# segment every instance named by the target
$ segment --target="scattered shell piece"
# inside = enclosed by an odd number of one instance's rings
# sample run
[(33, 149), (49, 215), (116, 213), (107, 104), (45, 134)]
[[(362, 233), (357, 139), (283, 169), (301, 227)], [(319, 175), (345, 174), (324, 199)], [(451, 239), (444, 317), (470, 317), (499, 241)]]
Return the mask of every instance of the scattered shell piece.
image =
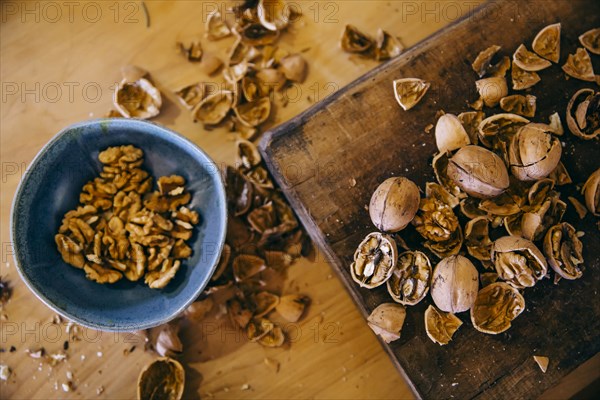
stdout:
[(117, 86), (113, 96), (113, 104), (116, 109), (124, 118), (133, 118), (148, 119), (156, 116), (160, 113), (160, 109), (162, 105), (162, 98), (159, 90), (146, 78), (140, 78), (136, 80), (132, 80), (124, 78)]
[(555, 23), (545, 27), (537, 34), (532, 43), (532, 48), (535, 53), (542, 57), (555, 63), (559, 63), (560, 51), (560, 45), (561, 23)]
[(308, 67), (306, 60), (299, 54), (291, 54), (281, 59), (279, 63), (280, 65), (279, 69), (284, 75), (287, 79), (293, 82), (303, 83), (306, 78)]
[(205, 27), (205, 34), (208, 39), (212, 41), (221, 39), (227, 37), (231, 35), (231, 31), (224, 20), (222, 18), (221, 13), (217, 10), (208, 15)]
[(167, 400), (179, 400), (182, 398), (185, 381), (185, 374), (182, 365), (174, 359), (163, 357), (150, 362), (141, 372), (138, 379), (137, 396), (140, 400), (160, 399)]
[(454, 334), (463, 323), (458, 317), (451, 313), (446, 313), (439, 310), (432, 305), (430, 305), (425, 312), (424, 316), (426, 333), (433, 342), (442, 346), (447, 344), (451, 341)]
[(231, 109), (233, 101), (233, 93), (229, 91), (221, 91), (205, 98), (199, 103), (197, 105), (192, 112), (195, 121), (200, 121), (207, 125), (215, 125), (223, 121)]
[(418, 78), (401, 78), (393, 81), (394, 94), (397, 102), (406, 112), (419, 103), (430, 87), (430, 83)]
[(522, 43), (517, 49), (513, 55), (513, 65), (516, 65), (524, 71), (533, 72), (539, 71), (549, 67), (553, 64), (549, 61), (540, 57), (534, 53), (529, 51)]
[(511, 71), (512, 84), (513, 90), (524, 90), (530, 88), (542, 80), (536, 72), (532, 72), (526, 71), (522, 69), (513, 63)]
[(358, 30), (355, 26), (349, 24), (345, 26), (341, 41), (341, 46), (344, 51), (351, 53), (364, 53), (370, 50), (374, 45), (374, 40), (369, 36), (365, 34)]
[(596, 216), (600, 216), (600, 168), (599, 168), (591, 174), (585, 183), (581, 190), (584, 195), (586, 205), (588, 209), (592, 214)]
[(4, 364), (0, 364), (0, 380), (4, 381), (8, 381), (12, 373), (12, 370), (8, 366)]
[(479, 80), (475, 82), (477, 90), (480, 96), (484, 103), (488, 107), (495, 107), (499, 102), (502, 98), (508, 95), (508, 88), (505, 77), (496, 77), (484, 78)]
[(481, 51), (471, 65), (473, 69), (481, 79), (485, 76), (491, 66), (491, 61), (494, 56), (502, 47), (497, 45), (493, 45)]
[(511, 322), (523, 312), (525, 308), (525, 300), (518, 290), (503, 282), (496, 282), (482, 288), (479, 292), (470, 313), (473, 326), (480, 332), (491, 334), (498, 334), (503, 332), (510, 328)]
[(549, 358), (544, 356), (542, 356), (534, 355), (533, 358), (538, 365), (541, 371), (544, 373), (547, 371), (547, 368), (549, 364)]
[(263, 27), (272, 31), (277, 31), (286, 28), (290, 20), (292, 8), (288, 6), (284, 0), (259, 0), (256, 11), (260, 22)]
[(367, 321), (370, 328), (387, 343), (394, 341), (400, 338), (400, 334), (403, 326), (406, 315), (406, 311), (404, 306), (396, 303), (383, 303), (374, 309), (368, 318)]
[(504, 97), (500, 101), (500, 107), (505, 111), (509, 113), (513, 113), (527, 117), (534, 117), (536, 110), (536, 96), (530, 95), (529, 94), (525, 96), (516, 94)]
[(387, 32), (380, 28), (377, 33), (375, 43), (374, 57), (376, 61), (382, 61), (387, 60), (401, 54), (404, 49), (404, 47), (398, 39)]
[(582, 45), (590, 52), (597, 55), (600, 55), (600, 28), (595, 28), (586, 32), (579, 36), (579, 40)]
[(180, 51), (189, 61), (196, 62), (201, 61), (203, 53), (202, 46), (200, 41), (193, 41), (187, 46), (181, 42), (177, 42), (177, 45)]
[(579, 47), (574, 54), (569, 54), (566, 63), (562, 67), (563, 71), (574, 78), (585, 81), (595, 82), (596, 80), (591, 59), (586, 49)]
[(448, 113), (441, 116), (436, 123), (435, 130), (436, 144), (439, 151), (444, 152), (453, 151), (465, 146), (471, 144), (470, 138), (458, 117)]
[(570, 201), (578, 215), (580, 219), (582, 219), (586, 217), (588, 211), (586, 207), (578, 200), (572, 196), (568, 196), (568, 200)]
[(290, 294), (292, 295), (281, 296), (279, 303), (276, 307), (276, 311), (285, 319), (290, 322), (294, 323), (300, 320), (303, 314), (307, 304), (309, 303), (309, 298), (305, 296), (297, 294)]

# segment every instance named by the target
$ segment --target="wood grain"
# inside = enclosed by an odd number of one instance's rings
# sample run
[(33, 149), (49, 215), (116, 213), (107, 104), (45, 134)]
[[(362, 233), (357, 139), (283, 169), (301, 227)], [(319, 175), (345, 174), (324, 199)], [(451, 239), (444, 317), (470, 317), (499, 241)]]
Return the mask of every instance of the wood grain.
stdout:
[[(492, 44), (502, 45), (503, 54), (509, 55), (522, 42), (529, 43), (542, 26), (558, 21), (562, 23), (562, 60), (577, 47), (577, 35), (600, 24), (600, 4), (590, 1), (566, 2), (558, 0), (520, 3), (506, 1), (488, 4), (459, 23), (422, 42), (400, 57), (380, 66), (306, 112), (268, 133), (261, 143), (261, 150), (268, 160), (273, 174), (309, 231), (345, 284), (364, 316), (389, 297), (384, 287), (373, 290), (360, 289), (352, 282), (348, 269), (356, 246), (373, 228), (365, 209), (374, 188), (388, 176), (405, 175), (423, 187), (425, 182), (434, 180), (430, 164), (435, 148), (433, 134), (424, 132), (427, 124), (434, 123), (437, 110), (455, 113), (467, 110), (466, 102), (476, 100), (475, 76), (469, 64), (480, 50)], [(600, 237), (593, 216), (579, 222), (571, 206), (565, 218), (585, 232), (585, 255), (588, 271), (582, 280), (562, 283), (555, 287), (548, 279), (525, 292), (527, 309), (508, 332), (497, 336), (486, 335), (473, 330), (467, 314), (460, 317), (465, 323), (450, 345), (442, 348), (432, 343), (424, 333), (423, 313), (430, 300), (410, 309), (401, 339), (385, 347), (399, 369), (407, 375), (418, 395), (427, 398), (530, 398), (539, 395), (600, 350), (600, 303), (590, 300), (597, 297), (600, 278), (594, 271), (600, 267)], [(545, 121), (552, 112), (559, 111), (563, 120), (567, 101), (577, 89), (594, 85), (566, 78), (559, 67), (555, 66), (540, 73), (543, 81), (530, 92), (538, 97), (537, 121)], [(563, 159), (575, 183), (580, 184), (598, 167), (599, 141), (585, 142), (566, 134)], [(399, 77), (418, 77), (432, 83), (432, 87), (420, 104), (409, 112), (403, 112), (394, 100), (391, 82)], [(550, 356), (551, 368), (543, 375), (531, 358), (535, 354)], [(401, 233), (412, 247), (420, 241), (413, 228)], [(575, 187), (565, 188), (565, 195), (575, 193)]]
[[(62, 322), (60, 334), (49, 323), (53, 313), (34, 297), (21, 282), (13, 264), (9, 239), (10, 204), (21, 174), (37, 152), (57, 131), (72, 123), (104, 115), (111, 108), (112, 85), (120, 79), (120, 66), (131, 63), (148, 69), (164, 94), (165, 104), (157, 121), (183, 134), (207, 151), (219, 163), (233, 163), (235, 151), (231, 136), (223, 129), (208, 132), (192, 122), (187, 112), (178, 105), (172, 91), (197, 80), (219, 84), (223, 78), (208, 77), (176, 52), (175, 41), (200, 38), (205, 52), (224, 57), (233, 39), (210, 43), (203, 38), (203, 20), (215, 4), (223, 11), (231, 2), (145, 0), (152, 21), (148, 29), (138, 1), (75, 1), (71, 15), (66, 2), (12, 1), (0, 2), (0, 73), (3, 91), (0, 107), (0, 155), (2, 164), (0, 211), (2, 254), (0, 274), (11, 281), (15, 291), (12, 300), (2, 311), (9, 319), (0, 321), (0, 347), (8, 350), (13, 344), (17, 351), (0, 353), (1, 362), (12, 367), (13, 375), (8, 383), (0, 382), (1, 399), (91, 398), (122, 399), (135, 397), (135, 382), (142, 367), (154, 357), (143, 351), (143, 341), (128, 334), (115, 335), (85, 330), (80, 341), (71, 341)], [(220, 330), (212, 322), (198, 327), (185, 327), (186, 398), (277, 398), (378, 399), (412, 398), (410, 391), (363, 320), (322, 255), (314, 263), (304, 259), (290, 269), (284, 292), (300, 291), (314, 299), (310, 309), (298, 327), (301, 334), (285, 349), (267, 349), (245, 342), (229, 330)], [(300, 94), (290, 91), (286, 108), (277, 98), (277, 111), (267, 125), (274, 126), (288, 120), (378, 65), (371, 61), (347, 55), (339, 49), (338, 40), (346, 22), (374, 34), (379, 26), (401, 37), (406, 46), (411, 46), (475, 7), (473, 1), (452, 2), (452, 9), (437, 1), (409, 2), (364, 0), (299, 2), (303, 15), (279, 41), (282, 48), (292, 51), (304, 50), (310, 68), (306, 83), (296, 86)], [(63, 348), (63, 341), (70, 340), (67, 361), (53, 368), (29, 357), (25, 350), (45, 347), (50, 354)], [(73, 373), (76, 389), (68, 393), (61, 390), (68, 370)], [(263, 364), (265, 356), (280, 361), (281, 367), (277, 374)], [(126, 356), (122, 352), (135, 345), (134, 352)], [(100, 385), (105, 389), (101, 395), (95, 394)], [(250, 384), (250, 390), (241, 390), (243, 384)], [(61, 16), (57, 17), (55, 6), (59, 5)], [(417, 6), (405, 12), (406, 4)], [(434, 11), (423, 16), (426, 8)]]

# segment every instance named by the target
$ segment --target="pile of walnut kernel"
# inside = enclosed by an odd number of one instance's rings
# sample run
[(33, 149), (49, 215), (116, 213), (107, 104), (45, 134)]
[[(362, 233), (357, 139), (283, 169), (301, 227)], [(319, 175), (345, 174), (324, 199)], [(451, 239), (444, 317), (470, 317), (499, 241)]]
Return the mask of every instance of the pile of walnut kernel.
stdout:
[[(372, 289), (385, 284), (394, 303), (382, 303), (368, 317), (368, 325), (387, 342), (399, 339), (408, 306), (417, 304), (430, 293), (434, 305), (430, 305), (424, 315), (425, 332), (433, 342), (446, 346), (463, 323), (455, 314), (469, 311), (474, 329), (489, 334), (498, 334), (507, 330), (525, 308), (524, 292), (554, 271), (554, 281), (581, 279), (584, 269), (582, 233), (562, 219), (568, 205), (560, 198), (559, 187), (573, 183), (561, 160), (563, 127), (558, 113), (551, 114), (549, 123), (530, 122), (536, 113), (536, 97), (531, 94), (509, 94), (506, 73), (511, 70), (512, 89), (518, 91), (531, 88), (541, 80), (537, 72), (560, 61), (560, 23), (547, 26), (538, 33), (531, 45), (533, 53), (522, 43), (516, 50), (511, 60), (505, 56), (493, 64), (493, 59), (502, 47), (494, 45), (480, 52), (471, 66), (480, 79), (475, 84), (480, 98), (469, 106), (475, 110), (455, 115), (441, 112), (434, 130), (438, 152), (433, 159), (433, 168), (437, 182), (427, 182), (424, 199), (420, 197), (419, 187), (405, 177), (394, 177), (382, 182), (371, 197), (369, 211), (372, 222), (380, 231), (370, 233), (358, 246), (350, 270), (353, 280), (362, 287)], [(566, 111), (567, 126), (573, 135), (584, 140), (595, 139), (600, 133), (600, 93), (594, 88), (584, 88), (573, 94)], [(582, 47), (568, 57), (562, 69), (570, 77), (594, 83), (600, 82), (593, 70), (590, 54), (600, 54), (600, 27), (584, 33), (578, 38)], [(425, 96), (430, 84), (418, 78), (403, 78), (393, 81), (395, 98), (405, 111), (413, 107)], [(585, 206), (575, 197), (568, 197), (581, 219), (589, 212), (600, 217), (600, 169), (593, 172), (581, 189)], [(436, 266), (424, 252), (410, 249), (398, 234), (411, 223), (422, 238), (422, 246), (440, 260)], [(486, 116), (483, 107), (500, 107), (504, 112)], [(463, 256), (463, 244), (470, 258)], [(468, 219), (463, 226), (459, 217)], [(398, 245), (405, 250), (399, 254)]]
[(81, 206), (66, 213), (55, 239), (57, 247), (64, 261), (73, 266), (84, 270), (87, 278), (98, 283), (115, 283), (124, 277), (130, 281), (137, 281), (143, 277), (146, 284), (151, 288), (157, 289), (165, 287), (177, 273), (182, 259), (192, 256), (192, 250), (185, 242), (192, 237), (194, 225), (199, 223), (199, 214), (185, 206), (191, 201), (191, 195), (185, 188), (185, 178), (175, 175), (157, 178), (158, 191), (153, 191), (153, 178), (141, 167), (143, 163), (143, 151), (131, 145), (106, 148), (98, 157), (103, 166), (100, 176), (85, 184), (80, 195)]

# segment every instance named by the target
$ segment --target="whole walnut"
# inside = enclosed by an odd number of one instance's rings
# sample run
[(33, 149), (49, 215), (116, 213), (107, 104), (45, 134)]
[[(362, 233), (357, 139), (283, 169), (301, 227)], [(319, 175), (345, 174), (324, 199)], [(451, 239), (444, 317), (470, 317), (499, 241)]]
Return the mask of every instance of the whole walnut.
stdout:
[(419, 207), (420, 199), (419, 189), (415, 183), (408, 179), (403, 177), (394, 177), (387, 179), (377, 187), (371, 198), (369, 208), (370, 217), (374, 225), (380, 230), (388, 232), (397, 232), (405, 228), (413, 219)]

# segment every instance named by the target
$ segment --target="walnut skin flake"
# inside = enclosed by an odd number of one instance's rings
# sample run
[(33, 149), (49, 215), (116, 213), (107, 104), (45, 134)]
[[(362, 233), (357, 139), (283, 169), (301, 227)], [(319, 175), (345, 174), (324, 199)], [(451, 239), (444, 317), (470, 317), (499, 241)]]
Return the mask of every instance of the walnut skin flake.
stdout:
[(406, 112), (418, 104), (430, 87), (430, 83), (417, 78), (401, 78), (393, 81), (394, 94), (396, 99), (399, 104)]

